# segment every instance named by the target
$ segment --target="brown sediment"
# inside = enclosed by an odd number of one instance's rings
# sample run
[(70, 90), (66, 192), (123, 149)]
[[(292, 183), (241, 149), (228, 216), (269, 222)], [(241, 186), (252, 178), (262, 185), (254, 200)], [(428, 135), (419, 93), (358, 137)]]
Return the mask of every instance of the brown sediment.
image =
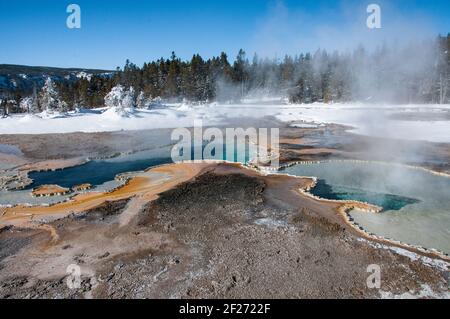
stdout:
[(49, 232), (51, 239), (50, 244), (54, 244), (59, 241), (59, 236), (54, 226), (53, 226), (49, 224), (42, 224), (35, 227), (38, 229), (42, 229)]
[(17, 155), (12, 154), (8, 154), (0, 153), (0, 162), (4, 162), (16, 166), (24, 165), (27, 161), (22, 157)]
[(58, 196), (68, 194), (70, 191), (70, 189), (66, 188), (56, 185), (43, 185), (33, 189), (31, 193), (33, 197), (35, 197)]
[[(162, 193), (207, 171), (213, 171), (217, 174), (239, 173), (247, 176), (258, 177), (271, 186), (272, 192), (267, 195), (269, 199), (278, 203), (287, 203), (294, 207), (305, 208), (333, 223), (337, 224), (357, 236), (379, 243), (402, 248), (418, 254), (433, 258), (438, 258), (446, 261), (450, 260), (447, 256), (434, 251), (430, 251), (370, 234), (360, 227), (352, 222), (348, 215), (348, 211), (355, 208), (372, 213), (377, 213), (381, 211), (380, 207), (371, 204), (355, 201), (344, 201), (323, 199), (314, 196), (307, 192), (315, 186), (315, 178), (291, 176), (284, 174), (273, 174), (265, 175), (260, 171), (246, 168), (240, 164), (232, 163), (204, 163), (183, 163), (164, 165), (150, 169), (133, 177), (124, 185), (110, 192), (94, 192), (76, 195), (69, 201), (46, 207), (36, 207), (20, 206), (9, 208), (4, 208), (0, 215), (0, 224), (6, 225), (25, 226), (31, 221), (35, 221), (38, 217), (42, 218), (51, 217), (62, 217), (75, 213), (80, 213), (98, 207), (106, 202), (110, 202), (133, 198), (123, 213), (120, 219), (120, 226), (127, 225), (145, 204), (158, 198), (158, 194)], [(163, 174), (166, 180), (159, 182), (152, 177), (151, 173)], [(57, 238), (56, 232), (52, 233), (52, 238)]]
[(334, 149), (328, 148), (309, 148), (307, 149), (303, 149), (297, 150), (293, 149), (289, 150), (294, 153), (296, 153), (300, 155), (315, 155), (322, 154), (326, 153), (335, 155), (340, 154), (344, 154), (345, 152)]
[[(3, 208), (0, 220), (0, 224), (9, 224), (18, 225), (29, 222), (33, 218), (55, 216), (62, 217), (74, 213), (82, 212), (99, 206), (108, 201), (116, 201), (133, 197), (134, 196), (141, 196), (146, 199), (150, 200), (155, 198), (158, 194), (172, 188), (180, 183), (189, 180), (207, 168), (210, 164), (173, 164), (153, 168), (143, 173), (138, 174), (121, 187), (110, 192), (91, 192), (74, 196), (71, 200), (46, 207), (38, 206), (26, 206), (22, 205), (9, 208)], [(151, 175), (151, 173), (163, 174), (168, 179), (163, 183), (158, 183)]]
[(48, 160), (31, 163), (28, 163), (19, 167), (19, 170), (28, 172), (35, 171), (37, 172), (42, 171), (47, 171), (58, 170), (70, 167), (78, 166), (87, 162), (87, 159), (82, 157), (75, 157), (77, 158)]
[(84, 183), (84, 184), (77, 185), (72, 187), (72, 190), (75, 191), (83, 191), (90, 190), (92, 187), (92, 185), (88, 183)]
[(312, 138), (302, 137), (280, 137), (279, 141), (279, 145), (285, 146), (285, 148), (290, 149), (290, 146), (295, 146), (300, 145), (313, 147), (318, 145), (318, 141)]
[[(351, 227), (347, 225), (338, 210), (342, 203), (326, 201), (307, 196), (299, 191), (314, 186), (314, 179), (278, 174), (266, 175), (238, 164), (192, 164), (182, 163), (153, 168), (129, 180), (127, 185), (132, 185), (135, 179), (152, 178), (152, 173), (158, 172), (164, 178), (153, 181), (153, 186), (160, 186), (160, 194), (156, 189), (150, 190), (148, 181), (133, 187), (137, 192), (127, 200), (108, 202), (79, 214), (47, 223), (23, 223), (24, 226), (45, 230), (17, 254), (13, 251), (17, 256), (4, 262), (4, 268), (0, 272), (0, 296), (31, 296), (35, 297), (72, 296), (73, 290), (67, 290), (64, 279), (67, 265), (75, 263), (81, 266), (84, 275), (99, 279), (99, 286), (87, 288), (95, 298), (168, 298), (172, 297), (185, 298), (226, 297), (230, 298), (269, 297), (309, 298), (314, 297), (378, 297), (378, 291), (366, 288), (367, 265), (378, 264), (383, 268), (383, 290), (401, 293), (420, 288), (420, 284), (425, 282), (439, 292), (442, 272), (387, 250), (375, 248), (366, 242), (357, 240)], [(260, 219), (286, 220), (284, 227), (257, 224)], [(167, 172), (186, 180), (177, 184)], [(3, 233), (4, 238), (14, 239), (21, 234)], [(16, 283), (22, 275), (29, 283), (25, 286)], [(190, 170), (189, 174), (181, 176), (177, 169)], [(85, 290), (79, 290), (82, 297)]]
[(249, 169), (239, 164), (228, 164), (226, 165), (220, 165), (214, 169), (214, 173), (228, 173), (233, 172), (260, 178), (269, 185), (274, 186), (272, 189), (271, 199), (281, 202), (287, 203), (294, 207), (301, 208), (305, 208), (315, 212), (330, 221), (345, 227), (346, 223), (341, 217), (339, 211), (340, 207), (344, 206), (349, 207), (354, 207), (374, 213), (379, 212), (381, 208), (371, 204), (354, 201), (345, 201), (331, 200), (319, 198), (307, 192), (314, 187), (316, 183), (315, 178), (307, 177), (294, 176), (286, 174), (271, 173), (267, 175), (256, 169)]

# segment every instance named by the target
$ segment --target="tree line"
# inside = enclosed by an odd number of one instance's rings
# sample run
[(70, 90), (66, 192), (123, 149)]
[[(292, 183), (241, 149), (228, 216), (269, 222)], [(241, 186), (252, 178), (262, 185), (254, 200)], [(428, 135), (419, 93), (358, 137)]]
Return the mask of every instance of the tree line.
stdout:
[(35, 87), (32, 95), (26, 92), (13, 92), (11, 98), (2, 100), (2, 109), (9, 103), (8, 109), (13, 112), (41, 111), (48, 108), (49, 95), (54, 109), (72, 110), (78, 107), (89, 108), (103, 106), (107, 95), (115, 87), (132, 88), (132, 98), (137, 105), (140, 100), (150, 101), (158, 98), (167, 101), (211, 102), (216, 101), (239, 101), (246, 97), (274, 96), (285, 97), (294, 103), (369, 101), (374, 102), (410, 103), (450, 103), (450, 35), (440, 36), (433, 40), (414, 43), (404, 46), (384, 45), (370, 52), (360, 46), (351, 52), (329, 52), (320, 49), (313, 53), (306, 53), (293, 56), (287, 55), (280, 59), (259, 58), (256, 54), (250, 60), (242, 48), (232, 63), (224, 51), (218, 56), (206, 60), (196, 53), (189, 61), (182, 61), (173, 51), (170, 58), (145, 63), (140, 67), (127, 60), (123, 68), (118, 68), (112, 76), (94, 75), (71, 81), (49, 82), (37, 92)]

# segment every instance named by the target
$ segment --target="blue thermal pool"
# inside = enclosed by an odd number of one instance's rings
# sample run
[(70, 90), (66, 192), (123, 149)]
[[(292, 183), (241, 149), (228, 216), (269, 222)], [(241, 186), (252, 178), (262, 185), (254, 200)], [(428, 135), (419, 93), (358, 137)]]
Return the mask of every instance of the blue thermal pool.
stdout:
[(426, 171), (400, 165), (379, 163), (365, 163), (345, 161), (341, 162), (331, 162), (293, 166), (286, 169), (286, 173), (299, 176), (313, 176), (318, 178), (318, 185), (309, 192), (321, 198), (343, 200), (358, 200), (381, 206), (384, 210), (378, 214), (369, 213), (356, 210), (351, 211), (350, 214), (356, 222), (369, 232), (411, 244), (440, 250), (446, 253), (450, 253), (450, 178), (436, 175)]

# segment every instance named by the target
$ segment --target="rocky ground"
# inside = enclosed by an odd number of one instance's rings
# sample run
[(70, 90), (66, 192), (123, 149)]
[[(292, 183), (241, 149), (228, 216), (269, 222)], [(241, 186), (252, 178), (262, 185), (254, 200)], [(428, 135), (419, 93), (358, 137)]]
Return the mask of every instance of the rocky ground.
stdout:
[[(34, 229), (7, 227), (0, 230), (0, 298), (164, 298), (371, 298), (404, 296), (448, 298), (448, 270), (424, 263), (416, 257), (410, 258), (388, 249), (376, 248), (369, 242), (362, 240), (346, 226), (337, 212), (337, 205), (325, 204), (300, 195), (295, 191), (306, 181), (278, 176), (266, 177), (228, 165), (217, 165), (213, 170), (160, 195), (124, 225), (122, 215), (133, 202), (133, 198), (117, 202), (110, 202), (87, 212), (66, 217)], [(282, 163), (300, 160), (361, 159), (400, 161), (449, 172), (450, 148), (445, 144), (395, 141), (365, 137), (349, 133), (345, 127), (333, 125), (311, 129), (290, 128), (278, 123), (281, 128)], [(81, 133), (33, 136), (29, 135), (0, 136), (0, 144), (17, 145), (23, 153), (20, 165), (52, 160), (71, 159), (83, 157), (106, 157), (118, 153), (170, 144), (170, 131), (152, 131), (85, 134)], [(381, 289), (368, 289), (366, 281), (369, 275), (366, 267), (375, 263), (381, 267)], [(80, 266), (81, 284), (70, 290), (66, 281), (74, 278), (66, 270)], [(274, 127), (273, 119), (269, 119), (260, 126)]]
[[(398, 295), (404, 294), (419, 295), (425, 285), (434, 293), (425, 297), (448, 297), (446, 272), (385, 249), (376, 249), (366, 242), (360, 240), (340, 225), (323, 217), (325, 209), (332, 215), (334, 207), (322, 207), (317, 209), (309, 199), (299, 197), (293, 203), (294, 192), (283, 198), (286, 188), (300, 182), (283, 180), (267, 182), (267, 178), (241, 172), (236, 168), (220, 166), (214, 170), (163, 194), (156, 200), (150, 203), (126, 226), (120, 227), (118, 222), (121, 213), (127, 205), (126, 201), (108, 204), (81, 215), (71, 216), (52, 223), (59, 235), (59, 241), (52, 242), (47, 232), (40, 230), (5, 229), (0, 234), (0, 252), (2, 268), (0, 272), (0, 298), (82, 298), (86, 297), (107, 298), (377, 298), (387, 294)], [(82, 278), (81, 288), (68, 289), (66, 267), (72, 264), (80, 266)], [(368, 288), (366, 282), (369, 275), (367, 268), (371, 263), (381, 266), (381, 290)]]

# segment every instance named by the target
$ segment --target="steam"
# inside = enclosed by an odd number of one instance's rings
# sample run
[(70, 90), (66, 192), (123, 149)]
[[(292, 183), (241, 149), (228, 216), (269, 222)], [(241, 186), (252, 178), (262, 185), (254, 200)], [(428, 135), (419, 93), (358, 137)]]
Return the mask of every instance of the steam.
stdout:
[[(439, 32), (434, 27), (429, 18), (420, 13), (411, 11), (407, 6), (407, 2), (398, 2), (382, 0), (370, 1), (339, 0), (337, 5), (324, 6), (319, 12), (312, 12), (305, 9), (289, 9), (282, 0), (279, 0), (268, 6), (268, 14), (260, 22), (248, 48), (248, 52), (256, 52), (263, 57), (274, 58), (281, 58), (286, 54), (294, 55), (303, 52), (314, 52), (319, 48), (332, 52), (335, 50), (349, 53), (360, 45), (369, 50), (374, 50), (385, 44), (404, 45), (436, 37)], [(373, 2), (381, 6), (382, 29), (369, 29), (366, 24), (367, 16), (366, 7)]]
[[(329, 8), (324, 7), (318, 13), (300, 9), (288, 9), (283, 1), (279, 0), (268, 7), (268, 15), (260, 21), (256, 32), (248, 46), (247, 52), (257, 52), (261, 59), (281, 63), (286, 53), (294, 57), (307, 53), (312, 53), (314, 72), (319, 73), (326, 69), (330, 58), (348, 70), (346, 75), (352, 77), (349, 90), (353, 96), (347, 100), (367, 102), (404, 103), (424, 103), (424, 96), (431, 95), (433, 79), (436, 75), (437, 53), (435, 40), (438, 32), (428, 18), (419, 13), (408, 10), (406, 2), (376, 1), (381, 7), (382, 29), (369, 29), (366, 24), (367, 15), (366, 8), (372, 1), (340, 1), (338, 6), (333, 5)], [(259, 94), (265, 96), (272, 94), (285, 96), (287, 92), (280, 92), (281, 87), (266, 82), (262, 87), (258, 87), (248, 94), (253, 97)], [(297, 69), (293, 81), (281, 88), (295, 87), (301, 76)], [(280, 76), (273, 69), (270, 77), (275, 78)], [(329, 60), (324, 61), (320, 56), (326, 52)], [(223, 91), (230, 91), (229, 87)], [(319, 18), (320, 24), (316, 22)]]

